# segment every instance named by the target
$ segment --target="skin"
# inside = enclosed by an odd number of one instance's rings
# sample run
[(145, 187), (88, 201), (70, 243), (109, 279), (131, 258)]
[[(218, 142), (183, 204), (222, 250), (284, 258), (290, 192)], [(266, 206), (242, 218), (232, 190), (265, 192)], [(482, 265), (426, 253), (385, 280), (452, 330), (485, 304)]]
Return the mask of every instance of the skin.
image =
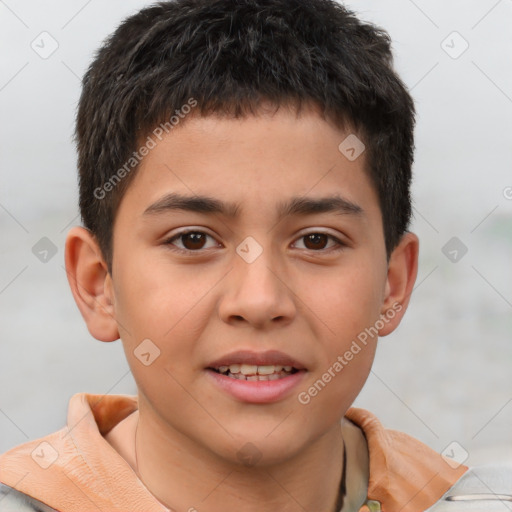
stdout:
[[(107, 343), (120, 337), (138, 389), (139, 410), (124, 420), (106, 436), (160, 502), (175, 510), (242, 511), (334, 511), (343, 459), (341, 420), (368, 378), (378, 341), (376, 336), (305, 406), (296, 397), (315, 383), (351, 345), (357, 336), (398, 303), (403, 308), (378, 331), (381, 337), (395, 330), (405, 312), (416, 277), (419, 245), (417, 235), (406, 233), (387, 261), (378, 197), (365, 171), (365, 154), (350, 162), (337, 148), (351, 131), (342, 131), (309, 108), (300, 114), (283, 106), (275, 113), (263, 110), (258, 115), (237, 119), (190, 116), (145, 156), (119, 207), (114, 227), (113, 269), (110, 275), (94, 237), (85, 228), (73, 227), (66, 240), (66, 264), (71, 290), (92, 336)], [(308, 368), (300, 385), (284, 398), (272, 404), (250, 404), (236, 399), (213, 385), (205, 369), (212, 360), (239, 349), (258, 351), (277, 349), (301, 361)], [(147, 207), (169, 192), (207, 195), (239, 204), (239, 218), (177, 210), (155, 215), (143, 215)], [(316, 198), (336, 194), (362, 207), (363, 214), (319, 213), (275, 219), (277, 204), (295, 196)], [(143, 339), (149, 339), (160, 349), (160, 356), (146, 367), (133, 353)], [(255, 239), (264, 252), (249, 264), (235, 250), (248, 235)], [(174, 239), (174, 248), (189, 249), (188, 253), (175, 252), (166, 241), (184, 228), (193, 228), (209, 235), (198, 242), (184, 237)], [(250, 441), (262, 456), (255, 466), (243, 466), (236, 453)], [(309, 242), (305, 234), (327, 233), (345, 243), (338, 252), (336, 240), (326, 237)]]

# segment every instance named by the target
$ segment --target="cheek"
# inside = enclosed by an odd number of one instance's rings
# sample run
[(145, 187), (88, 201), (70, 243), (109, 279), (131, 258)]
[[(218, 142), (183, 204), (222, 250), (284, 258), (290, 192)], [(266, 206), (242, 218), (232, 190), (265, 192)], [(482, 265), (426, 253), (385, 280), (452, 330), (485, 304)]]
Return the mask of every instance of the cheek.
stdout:
[(331, 272), (329, 279), (316, 279), (317, 284), (308, 295), (306, 302), (318, 319), (319, 330), (316, 334), (318, 341), (318, 363), (308, 381), (301, 390), (302, 394), (297, 400), (313, 415), (323, 417), (326, 424), (340, 416), (350, 405), (357, 396), (367, 380), (375, 354), (377, 338), (372, 336), (372, 328), (380, 316), (380, 291), (381, 275), (368, 270), (371, 266), (363, 264), (351, 265), (350, 270), (341, 271), (334, 277)]
[(209, 276), (206, 272), (202, 278), (198, 280), (197, 269), (185, 266), (178, 269), (172, 267), (159, 257), (144, 265), (136, 265), (135, 258), (119, 266), (123, 268), (119, 274), (116, 301), (116, 317), (125, 335), (123, 339), (133, 344), (145, 338), (153, 339), (165, 345), (186, 333), (186, 337), (190, 337), (199, 332), (201, 327), (201, 319), (206, 320), (204, 309), (207, 303), (204, 298), (216, 283), (215, 276)]
[(376, 339), (372, 339), (361, 341), (354, 336), (342, 340), (338, 337), (337, 344), (329, 347), (329, 352), (326, 356), (326, 363), (317, 367), (311, 377), (298, 394), (297, 400), (304, 408), (307, 417), (321, 418), (324, 426), (331, 424), (342, 416), (351, 405), (362, 389), (370, 372), (375, 354), (376, 346)]
[[(132, 268), (127, 264), (119, 275), (118, 295), (116, 299), (116, 316), (125, 354), (135, 380), (140, 390), (147, 396), (156, 396), (161, 392), (178, 400), (183, 391), (179, 383), (185, 384), (189, 378), (197, 338), (208, 313), (204, 310), (206, 303), (200, 300), (206, 292), (200, 287), (186, 287), (187, 281), (186, 276), (173, 275), (154, 265), (147, 271), (140, 268)], [(183, 286), (187, 288), (185, 294)]]
[(374, 324), (379, 317), (381, 305), (380, 294), (382, 279), (370, 270), (371, 266), (360, 265), (342, 269), (334, 275), (331, 271), (329, 275), (317, 277), (314, 287), (310, 282), (303, 284), (303, 289), (309, 290), (305, 297), (304, 302), (312, 313), (321, 321), (316, 323), (322, 328), (322, 333), (316, 333), (324, 336), (328, 341), (329, 351), (342, 351), (347, 343), (356, 338), (358, 334)]

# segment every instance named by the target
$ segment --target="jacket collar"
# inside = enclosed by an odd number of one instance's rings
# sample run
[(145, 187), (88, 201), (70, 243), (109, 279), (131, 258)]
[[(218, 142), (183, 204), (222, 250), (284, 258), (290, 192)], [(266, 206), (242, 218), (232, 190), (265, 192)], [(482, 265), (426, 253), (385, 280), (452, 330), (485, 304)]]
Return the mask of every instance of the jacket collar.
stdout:
[[(70, 512), (96, 508), (109, 511), (144, 510), (148, 512), (168, 512), (167, 508), (153, 496), (127, 463), (102, 436), (109, 432), (114, 426), (138, 408), (137, 395), (103, 395), (79, 393), (72, 396), (69, 402), (67, 426), (53, 434), (19, 445), (0, 456), (0, 481), (53, 507)], [(369, 467), (367, 497), (380, 503), (381, 511), (406, 512), (422, 511), (434, 504), (460, 477), (468, 468), (462, 465), (454, 469), (435, 451), (404, 433), (385, 429), (373, 414), (363, 409), (349, 408), (345, 417), (363, 432), (369, 459), (360, 468)], [(109, 482), (113, 473), (116, 480), (116, 491), (114, 497)], [(357, 493), (364, 495), (364, 489), (358, 488)], [(82, 490), (87, 487), (87, 496)], [(350, 478), (350, 465), (347, 474)]]
[(447, 459), (423, 443), (404, 433), (395, 430), (385, 429), (375, 415), (364, 409), (352, 407), (348, 410), (345, 416), (362, 430), (367, 441), (369, 456), (369, 466), (368, 499), (379, 502), (382, 511), (407, 512), (423, 511), (432, 505), (468, 470), (468, 466), (460, 465), (455, 467), (454, 461)]

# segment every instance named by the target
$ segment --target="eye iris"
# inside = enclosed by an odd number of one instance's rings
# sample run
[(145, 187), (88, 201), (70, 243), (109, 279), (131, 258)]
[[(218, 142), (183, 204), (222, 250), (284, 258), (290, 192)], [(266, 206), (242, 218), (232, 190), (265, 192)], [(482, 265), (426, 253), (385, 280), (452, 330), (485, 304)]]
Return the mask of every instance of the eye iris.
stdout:
[[(182, 239), (184, 243), (184, 246), (188, 249), (196, 249), (201, 248), (204, 243), (204, 239), (205, 235), (202, 233), (194, 232), (190, 232), (192, 233), (187, 233), (182, 235)], [(192, 247), (187, 246), (186, 241), (188, 240), (192, 242)]]
[(324, 243), (327, 239), (327, 235), (319, 233), (315, 233), (313, 234), (306, 235), (307, 242), (308, 241), (313, 242), (313, 246), (319, 243), (323, 246), (321, 247), (312, 247), (316, 249), (320, 248), (324, 248), (325, 244), (320, 242), (324, 241)]

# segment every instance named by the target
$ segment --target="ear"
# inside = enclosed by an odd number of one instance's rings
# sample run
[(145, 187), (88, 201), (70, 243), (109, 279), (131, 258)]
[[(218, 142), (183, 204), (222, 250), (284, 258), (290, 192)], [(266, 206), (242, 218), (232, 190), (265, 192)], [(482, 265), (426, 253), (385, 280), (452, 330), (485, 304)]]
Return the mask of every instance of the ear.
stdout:
[(386, 336), (395, 330), (398, 326), (408, 306), (413, 287), (416, 280), (418, 267), (419, 239), (415, 234), (407, 232), (403, 237), (392, 253), (388, 265), (388, 270), (386, 283), (381, 311), (381, 319), (380, 324), (385, 324), (379, 330), (378, 336)]
[(65, 262), (67, 275), (73, 296), (92, 336), (100, 341), (109, 342), (120, 338), (116, 320), (113, 297), (112, 280), (101, 254), (100, 248), (95, 238), (90, 231), (82, 227), (73, 227), (68, 233), (65, 246)]

